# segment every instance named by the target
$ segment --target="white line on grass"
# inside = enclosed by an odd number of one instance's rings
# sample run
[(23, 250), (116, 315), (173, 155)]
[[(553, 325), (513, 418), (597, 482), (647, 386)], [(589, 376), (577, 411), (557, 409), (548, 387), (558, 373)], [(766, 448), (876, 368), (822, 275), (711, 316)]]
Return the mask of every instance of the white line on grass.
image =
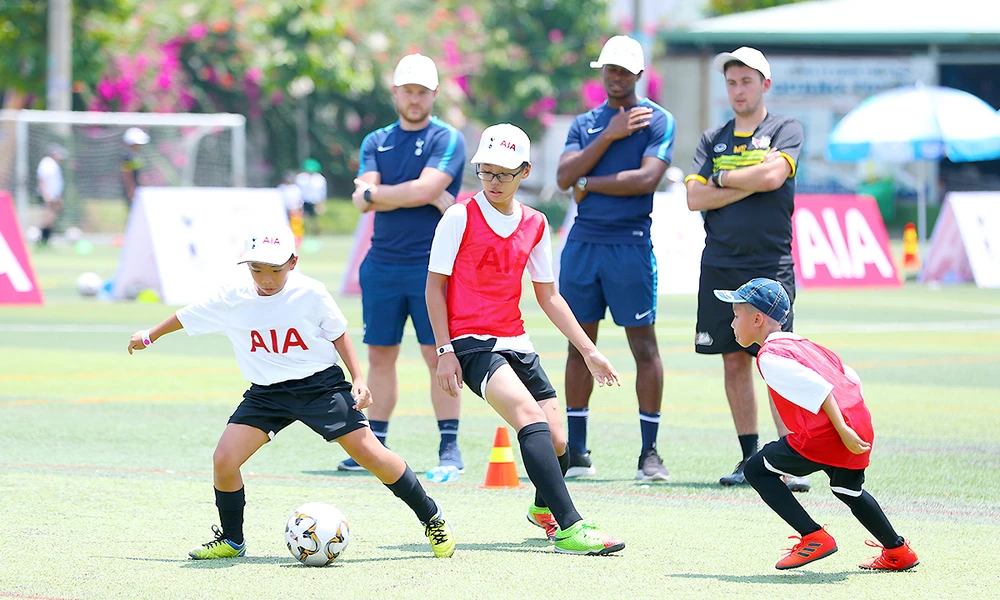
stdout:
[[(1000, 332), (1000, 320), (974, 320), (966, 321), (909, 322), (891, 323), (860, 323), (808, 322), (802, 324), (801, 332), (811, 334), (842, 333), (879, 334), (899, 332), (923, 332), (976, 331), (985, 333)], [(138, 327), (134, 325), (93, 324), (0, 324), (0, 333), (29, 333), (38, 334), (55, 333), (62, 334), (133, 333)], [(691, 335), (695, 328), (663, 327), (656, 330), (663, 335)], [(555, 330), (546, 329), (529, 332), (532, 338), (564, 337), (561, 333)], [(353, 329), (349, 332), (355, 337), (364, 335), (362, 329)]]

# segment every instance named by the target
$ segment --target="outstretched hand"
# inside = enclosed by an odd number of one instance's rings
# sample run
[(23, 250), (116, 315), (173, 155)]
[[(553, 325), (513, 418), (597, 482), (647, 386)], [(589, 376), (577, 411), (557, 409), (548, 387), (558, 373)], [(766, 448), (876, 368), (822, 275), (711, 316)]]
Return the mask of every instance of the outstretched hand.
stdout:
[(133, 351), (144, 350), (146, 346), (143, 340), (143, 336), (146, 332), (146, 330), (141, 330), (132, 334), (130, 341), (127, 347), (128, 353), (132, 356)]
[(621, 385), (620, 377), (609, 360), (598, 351), (594, 350), (592, 354), (584, 355), (585, 361), (592, 375), (599, 386), (609, 386), (613, 384)]

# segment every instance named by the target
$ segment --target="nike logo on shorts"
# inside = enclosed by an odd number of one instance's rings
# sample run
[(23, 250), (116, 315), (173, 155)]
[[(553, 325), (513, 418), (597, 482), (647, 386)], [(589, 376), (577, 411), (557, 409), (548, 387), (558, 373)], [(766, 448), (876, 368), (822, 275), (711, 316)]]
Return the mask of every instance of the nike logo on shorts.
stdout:
[(395, 145), (386, 147), (379, 145), (377, 149), (379, 153), (380, 152), (385, 152), (395, 147), (393, 146)]
[(588, 128), (587, 132), (589, 133), (587, 134), (594, 134), (599, 132), (603, 130), (604, 126), (597, 128)]
[(640, 320), (644, 318), (649, 315), (652, 311), (652, 309), (651, 309), (644, 312), (635, 314), (635, 318), (636, 320)]

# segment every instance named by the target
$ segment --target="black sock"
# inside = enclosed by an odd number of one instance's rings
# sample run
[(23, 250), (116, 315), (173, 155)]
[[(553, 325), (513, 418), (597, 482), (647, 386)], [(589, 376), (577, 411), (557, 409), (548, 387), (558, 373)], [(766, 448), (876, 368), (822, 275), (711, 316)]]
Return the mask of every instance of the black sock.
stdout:
[(771, 509), (803, 537), (809, 534), (820, 530), (821, 526), (811, 518), (782, 480), (781, 475), (766, 468), (761, 454), (756, 454), (752, 459), (747, 461), (744, 466), (744, 474), (747, 480)]
[(52, 228), (50, 227), (44, 227), (41, 229), (40, 240), (41, 244), (46, 244), (49, 240), (51, 234)]
[(552, 443), (550, 429), (547, 422), (538, 422), (525, 425), (517, 434), (521, 454), (527, 474), (562, 529), (566, 529), (581, 519), (572, 502), (560, 469), (560, 465)]
[(220, 519), (223, 537), (237, 544), (244, 543), (243, 529), (245, 498), (244, 487), (238, 490), (233, 492), (225, 492), (215, 489), (215, 497)]
[(413, 511), (421, 522), (425, 524), (433, 519), (438, 514), (438, 507), (435, 501), (429, 497), (408, 464), (403, 474), (395, 483), (385, 484), (395, 496), (404, 501)]
[(860, 496), (851, 496), (834, 491), (835, 496), (849, 506), (854, 515), (863, 526), (886, 548), (896, 548), (904, 544), (904, 540), (894, 530), (883, 511), (874, 498), (866, 491), (862, 490)]
[(758, 446), (759, 440), (758, 434), (747, 434), (738, 436), (739, 443), (741, 447), (743, 459), (745, 461), (755, 454), (759, 450)]
[[(568, 449), (561, 455), (558, 456), (559, 465), (564, 477), (568, 470), (570, 463)], [(536, 507), (541, 508), (547, 507), (544, 500), (538, 490), (536, 489), (535, 501), (534, 502)]]
[(568, 445), (578, 454), (586, 454), (587, 450), (587, 430), (589, 415), (589, 408), (585, 407), (581, 408), (574, 408), (566, 407), (568, 439)]

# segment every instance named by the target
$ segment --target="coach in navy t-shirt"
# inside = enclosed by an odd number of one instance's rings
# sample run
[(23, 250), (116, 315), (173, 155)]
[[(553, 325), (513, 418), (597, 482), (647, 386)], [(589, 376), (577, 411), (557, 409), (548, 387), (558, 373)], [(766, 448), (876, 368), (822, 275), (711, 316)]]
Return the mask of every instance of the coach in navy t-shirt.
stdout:
[[(359, 170), (352, 201), (362, 212), (376, 211), (371, 248), (359, 269), (365, 337), (369, 352), (369, 378), (375, 402), (368, 413), (372, 430), (384, 444), (389, 420), (397, 400), (398, 383), (395, 368), (406, 319), (411, 318), (431, 379), (431, 395), (441, 434), (439, 453), (440, 465), (463, 468), (457, 440), (460, 399), (450, 397), (435, 383), (437, 360), (434, 337), (425, 304), (425, 288), (431, 244), (438, 221), (459, 193), (466, 155), (465, 140), (460, 131), (431, 115), (438, 87), (438, 74), (434, 62), (426, 56), (414, 54), (403, 57), (395, 69), (392, 92), (400, 120), (371, 133), (363, 140)], [(342, 470), (364, 470), (350, 458), (337, 467)]]
[[(596, 341), (599, 323), (609, 308), (615, 323), (624, 327), (637, 365), (637, 390), (642, 446), (635, 478), (649, 481), (665, 481), (670, 477), (655, 448), (662, 396), (663, 374), (654, 327), (656, 315), (656, 267), (650, 235), (653, 194), (673, 158), (674, 118), (669, 112), (646, 98), (638, 98), (634, 88), (644, 69), (642, 46), (626, 35), (609, 38), (593, 68), (601, 68), (607, 102), (577, 117), (572, 124), (556, 175), (560, 188), (572, 188), (579, 212), (561, 256), (559, 289), (590, 338)], [(570, 464), (566, 477), (595, 474), (586, 441), (589, 398), (594, 384), (582, 355), (570, 344), (565, 376)]]

